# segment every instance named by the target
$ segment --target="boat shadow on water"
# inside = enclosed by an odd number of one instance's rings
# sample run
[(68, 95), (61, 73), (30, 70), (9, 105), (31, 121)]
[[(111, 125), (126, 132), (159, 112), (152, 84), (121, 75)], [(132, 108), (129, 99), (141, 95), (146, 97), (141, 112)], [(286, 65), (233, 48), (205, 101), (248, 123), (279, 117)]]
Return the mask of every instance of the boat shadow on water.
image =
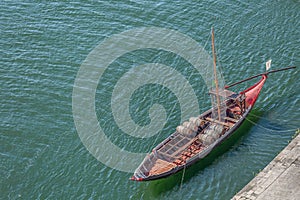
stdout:
[(252, 124), (258, 122), (261, 115), (263, 115), (263, 112), (258, 110), (253, 109), (251, 112), (254, 115), (248, 115), (248, 116), (243, 123), (239, 128), (233, 135), (223, 142), (211, 152), (208, 156), (183, 170), (175, 174), (165, 178), (157, 180), (151, 181), (148, 186), (148, 192), (151, 193), (151, 196), (158, 197), (164, 193), (171, 190), (175, 187), (181, 187), (181, 184), (187, 183), (190, 179), (203, 171), (207, 167), (213, 163), (217, 158), (226, 152), (230, 149), (239, 144), (243, 140), (243, 136), (246, 136), (254, 125)]

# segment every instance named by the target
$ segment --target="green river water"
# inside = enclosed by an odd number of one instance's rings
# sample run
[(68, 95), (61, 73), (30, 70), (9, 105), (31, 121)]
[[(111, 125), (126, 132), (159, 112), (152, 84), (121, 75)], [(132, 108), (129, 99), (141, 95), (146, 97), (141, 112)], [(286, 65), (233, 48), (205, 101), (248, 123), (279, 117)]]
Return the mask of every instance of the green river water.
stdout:
[[(300, 47), (300, 0), (234, 1), (185, 1), (181, 0), (145, 1), (138, 0), (126, 1), (117, 1), (48, 2), (36, 1), (2, 1), (0, 8), (0, 46), (0, 175), (0, 199), (229, 199), (241, 189), (285, 147), (300, 126)], [(78, 133), (78, 128), (75, 124), (72, 103), (74, 84), (81, 65), (91, 51), (104, 41), (114, 35), (139, 28), (154, 27), (177, 31), (193, 39), (208, 52), (211, 52), (210, 35), (212, 25), (215, 29), (218, 62), (222, 69), (223, 77), (226, 83), (231, 83), (265, 71), (264, 63), (271, 58), (273, 69), (296, 65), (297, 69), (270, 75), (254, 108), (245, 122), (234, 137), (218, 148), (205, 160), (169, 178), (150, 182), (135, 182), (128, 180), (133, 173), (117, 170), (96, 159), (85, 147)], [(162, 49), (147, 48), (130, 51), (113, 61), (96, 84), (95, 97), (95, 113), (102, 129), (108, 139), (122, 150), (139, 154), (149, 152), (156, 145), (174, 131), (177, 125), (182, 121), (180, 110), (184, 107), (192, 112), (196, 106), (202, 112), (209, 108), (209, 97), (203, 80), (191, 64), (180, 56)], [(161, 63), (172, 68), (188, 80), (196, 95), (197, 102), (193, 104), (179, 101), (176, 94), (163, 84), (146, 84), (131, 92), (129, 107), (130, 120), (140, 126), (145, 126), (151, 123), (153, 105), (163, 109), (167, 119), (162, 128), (154, 135), (142, 138), (131, 135), (118, 126), (111, 109), (112, 103), (111, 98), (116, 84), (123, 77), (129, 77), (130, 83), (136, 83), (134, 67), (147, 63)], [(117, 155), (108, 148), (104, 149), (99, 140), (95, 149), (108, 152), (112, 161)], [(176, 82), (172, 76), (173, 70), (163, 72), (164, 81)], [(130, 84), (121, 86), (122, 91), (116, 94), (120, 100), (127, 91)], [(117, 158), (122, 167), (130, 164), (131, 160), (124, 158)], [(91, 127), (88, 118), (82, 120), (82, 125), (88, 132)], [(254, 81), (232, 88), (237, 92)], [(152, 72), (145, 69), (144, 76), (150, 78)], [(113, 46), (107, 52), (112, 54), (115, 50)], [(82, 111), (89, 110), (82, 104)], [(186, 46), (182, 45), (182, 51), (186, 51)], [(79, 96), (84, 103), (85, 96)], [(180, 90), (185, 98), (185, 90)], [(91, 78), (86, 76), (87, 82)]]

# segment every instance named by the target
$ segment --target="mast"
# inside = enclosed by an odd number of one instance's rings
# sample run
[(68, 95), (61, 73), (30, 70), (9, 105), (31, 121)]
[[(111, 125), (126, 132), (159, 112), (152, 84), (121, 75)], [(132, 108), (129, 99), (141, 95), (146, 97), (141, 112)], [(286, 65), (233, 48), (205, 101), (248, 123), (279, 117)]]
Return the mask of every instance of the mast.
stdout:
[(217, 103), (218, 119), (220, 121), (221, 121), (221, 117), (220, 104), (219, 89), (218, 80), (216, 66), (216, 56), (215, 52), (214, 37), (214, 29), (212, 26), (212, 50), (213, 56), (214, 72), (214, 76), (216, 88), (216, 93)]

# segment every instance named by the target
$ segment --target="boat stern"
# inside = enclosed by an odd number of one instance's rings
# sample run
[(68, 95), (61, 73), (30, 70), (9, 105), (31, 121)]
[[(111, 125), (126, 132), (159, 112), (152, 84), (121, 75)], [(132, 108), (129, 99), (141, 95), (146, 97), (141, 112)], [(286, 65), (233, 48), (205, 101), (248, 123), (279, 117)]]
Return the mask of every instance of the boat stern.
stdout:
[(130, 180), (135, 181), (143, 181), (145, 179), (137, 177), (134, 175), (130, 178)]

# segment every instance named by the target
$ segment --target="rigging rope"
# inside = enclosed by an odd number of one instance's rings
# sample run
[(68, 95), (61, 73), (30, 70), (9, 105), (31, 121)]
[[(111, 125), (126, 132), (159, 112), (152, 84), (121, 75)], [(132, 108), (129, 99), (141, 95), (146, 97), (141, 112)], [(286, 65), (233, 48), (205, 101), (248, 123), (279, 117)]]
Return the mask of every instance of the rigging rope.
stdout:
[(291, 129), (282, 131), (278, 130), (274, 130), (269, 128), (267, 128), (251, 120), (247, 117), (245, 119), (254, 125), (255, 125), (263, 129), (274, 132), (283, 132), (281, 133), (288, 132), (294, 132), (298, 129)]
[[(186, 87), (189, 82), (187, 81), (183, 87), (183, 90), (182, 88), (181, 93), (183, 93), (184, 92)], [(171, 110), (171, 113), (173, 113), (176, 107), (176, 104), (174, 104)], [(156, 143), (158, 139), (158, 137), (156, 137), (153, 144), (157, 144)], [(188, 78), (189, 81), (192, 76), (193, 74), (193, 71)], [(166, 120), (167, 121), (170, 119), (171, 115), (169, 115)], [(175, 70), (174, 68), (173, 70)]]
[[(203, 48), (204, 50), (207, 45), (210, 38), (211, 37), (207, 37), (207, 39)], [(187, 81), (185, 85), (184, 85), (182, 90), (180, 91), (184, 92), (186, 87), (188, 83)], [(175, 111), (176, 105), (177, 104), (174, 104), (172, 110), (171, 108), (171, 113), (173, 113), (174, 109)], [(188, 78), (189, 81), (190, 79), (193, 75), (193, 70)], [(156, 137), (153, 143), (153, 144), (157, 144), (156, 143), (158, 139), (158, 137)], [(169, 115), (166, 120), (167, 121), (169, 120), (171, 116)], [(205, 71), (205, 75), (207, 78), (207, 71)], [(175, 70), (174, 68), (173, 70)], [(203, 106), (202, 104), (201, 106)]]
[(186, 166), (184, 166), (183, 172), (180, 185), (180, 190), (181, 190), (184, 178)]

